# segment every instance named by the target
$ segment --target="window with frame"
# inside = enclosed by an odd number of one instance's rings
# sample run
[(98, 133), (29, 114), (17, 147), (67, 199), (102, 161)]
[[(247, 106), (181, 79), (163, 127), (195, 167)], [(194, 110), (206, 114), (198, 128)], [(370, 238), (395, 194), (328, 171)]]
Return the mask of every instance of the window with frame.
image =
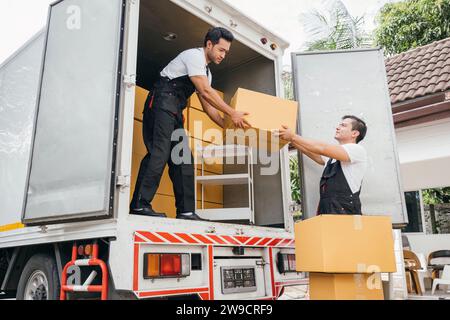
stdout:
[(405, 197), (407, 210), (409, 223), (402, 231), (405, 233), (419, 233), (424, 232), (422, 217), (422, 211), (421, 196), (420, 191), (413, 191), (411, 192), (406, 192)]

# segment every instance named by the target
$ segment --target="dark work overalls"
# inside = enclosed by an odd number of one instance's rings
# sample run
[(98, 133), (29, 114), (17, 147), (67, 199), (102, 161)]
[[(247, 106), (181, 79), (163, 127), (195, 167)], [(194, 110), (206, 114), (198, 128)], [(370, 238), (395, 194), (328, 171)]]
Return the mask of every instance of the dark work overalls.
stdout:
[(171, 141), (173, 132), (178, 129), (183, 129), (183, 111), (187, 104), (187, 100), (195, 91), (195, 87), (188, 75), (171, 80), (161, 77), (155, 84), (149, 95), (145, 104), (143, 122), (143, 137), (148, 153), (141, 163), (134, 194), (130, 209), (146, 207), (151, 207), (151, 203), (158, 189), (165, 166), (169, 164), (169, 175), (172, 181), (176, 201), (177, 215), (184, 213), (195, 212), (194, 179), (194, 170), (192, 152), (190, 156), (190, 163), (174, 164), (171, 157), (172, 149), (180, 143), (184, 144), (183, 150), (189, 150), (189, 142), (184, 130), (180, 130), (181, 136), (178, 141)]
[(340, 160), (332, 164), (333, 159), (330, 159), (323, 173), (320, 184), (320, 201), (318, 209), (318, 214), (338, 214), (361, 215), (360, 191), (354, 194), (351, 189), (344, 175)]

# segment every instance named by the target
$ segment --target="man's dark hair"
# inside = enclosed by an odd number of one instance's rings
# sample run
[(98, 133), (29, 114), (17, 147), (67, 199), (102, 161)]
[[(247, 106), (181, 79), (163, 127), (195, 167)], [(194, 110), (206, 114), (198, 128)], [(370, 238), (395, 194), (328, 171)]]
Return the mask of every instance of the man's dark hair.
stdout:
[(364, 140), (365, 137), (367, 133), (367, 126), (365, 122), (359, 118), (355, 116), (351, 115), (347, 115), (342, 118), (342, 120), (350, 119), (353, 120), (352, 129), (353, 130), (358, 131), (360, 134), (357, 138), (356, 142), (357, 144), (363, 140)]
[(210, 29), (206, 35), (204, 43), (205, 48), (206, 47), (208, 41), (211, 41), (213, 45), (215, 45), (219, 43), (220, 39), (223, 39), (231, 43), (234, 39), (234, 35), (231, 32), (224, 28), (220, 27), (216, 27), (211, 29)]

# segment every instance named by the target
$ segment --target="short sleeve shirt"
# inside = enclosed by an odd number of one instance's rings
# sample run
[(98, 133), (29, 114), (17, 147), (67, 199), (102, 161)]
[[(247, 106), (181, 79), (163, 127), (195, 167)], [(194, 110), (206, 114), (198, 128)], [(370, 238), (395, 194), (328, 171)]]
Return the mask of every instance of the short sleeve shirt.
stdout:
[[(347, 144), (342, 146), (345, 150), (350, 158), (351, 162), (341, 162), (342, 171), (347, 181), (349, 186), (353, 193), (357, 193), (361, 190), (362, 182), (365, 174), (367, 170), (368, 157), (365, 148), (358, 144)], [(326, 164), (326, 166), (330, 158), (323, 157)], [(337, 161), (334, 159), (333, 163)]]
[(162, 77), (166, 77), (171, 80), (188, 75), (189, 77), (198, 76), (207, 76), (211, 86), (212, 80), (212, 75), (207, 65), (204, 50), (203, 48), (194, 48), (182, 52), (164, 68), (160, 74)]

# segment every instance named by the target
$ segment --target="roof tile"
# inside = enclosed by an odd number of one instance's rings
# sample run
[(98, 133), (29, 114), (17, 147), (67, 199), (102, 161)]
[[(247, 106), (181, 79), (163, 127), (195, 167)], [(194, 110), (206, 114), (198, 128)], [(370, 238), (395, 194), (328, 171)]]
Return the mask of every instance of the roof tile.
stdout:
[(401, 54), (391, 57), (386, 60), (386, 65), (389, 88), (391, 93), (391, 99), (393, 104), (435, 93), (442, 92), (450, 89), (450, 37), (422, 47), (417, 48)]

